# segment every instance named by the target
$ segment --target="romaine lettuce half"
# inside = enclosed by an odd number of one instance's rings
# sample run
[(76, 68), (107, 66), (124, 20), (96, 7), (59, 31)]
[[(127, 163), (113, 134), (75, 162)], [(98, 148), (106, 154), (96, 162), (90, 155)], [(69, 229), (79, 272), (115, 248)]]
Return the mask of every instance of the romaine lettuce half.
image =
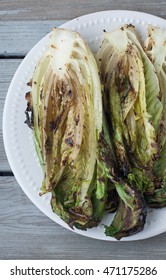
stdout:
[[(145, 54), (143, 56), (143, 50), (131, 26), (125, 26), (116, 31), (109, 33), (105, 32), (103, 42), (96, 55), (100, 73), (103, 92), (103, 98), (104, 108), (109, 128), (110, 137), (113, 142), (113, 147), (115, 151), (115, 155), (118, 165), (118, 170), (116, 175), (117, 181), (114, 185), (119, 196), (120, 203), (115, 216), (111, 225), (106, 227), (106, 235), (113, 236), (118, 239), (135, 233), (143, 229), (147, 213), (146, 204), (143, 194), (146, 188), (152, 188), (151, 180), (152, 176), (149, 171), (153, 165), (154, 160), (158, 153), (158, 147), (156, 141), (156, 137), (155, 126), (161, 114), (162, 105), (158, 97), (159, 93), (158, 79), (151, 62)], [(151, 109), (151, 104), (148, 112), (147, 100), (150, 95), (154, 95), (152, 99), (153, 105), (158, 104), (159, 109), (158, 116), (154, 115), (150, 115)], [(155, 88), (149, 80), (151, 75), (155, 78), (154, 82)], [(149, 64), (149, 67), (147, 71), (147, 64)]]
[(101, 86), (96, 62), (92, 53), (88, 46), (78, 33), (68, 30), (57, 28), (52, 31), (49, 46), (42, 56), (35, 69), (32, 79), (31, 99), (34, 122), (33, 123), (35, 144), (38, 155), (44, 171), (44, 177), (41, 190), (41, 194), (52, 192), (52, 198), (51, 203), (53, 211), (72, 227), (74, 225), (79, 228), (85, 228), (98, 225), (102, 218), (105, 208), (107, 196), (107, 190), (108, 178), (112, 171), (111, 161), (105, 162), (105, 158), (104, 154), (109, 154), (109, 144), (103, 145), (103, 143), (108, 143), (105, 137), (107, 130), (103, 120), (102, 102), (101, 93)]

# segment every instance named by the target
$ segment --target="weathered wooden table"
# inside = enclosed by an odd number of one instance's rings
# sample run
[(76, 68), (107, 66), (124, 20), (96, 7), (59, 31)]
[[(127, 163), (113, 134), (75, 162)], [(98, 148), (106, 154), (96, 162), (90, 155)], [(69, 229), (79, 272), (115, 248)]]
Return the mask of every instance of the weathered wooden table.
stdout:
[[(21, 189), (15, 179), (12, 173), (5, 154), (2, 136), (2, 125), (0, 122), (0, 259), (104, 259), (166, 259), (166, 233), (160, 235), (146, 240), (134, 242), (107, 242), (95, 240), (78, 235), (61, 227), (52, 221), (38, 210), (26, 196)], [(166, 1), (160, 0), (142, 0), (136, 1), (126, 0), (122, 1), (116, 0), (108, 0), (98, 1), (82, 0), (78, 1), (74, 0), (21, 0), (1, 0), (0, 3), (0, 120), (2, 117), (4, 102), (8, 87), (14, 73), (24, 57), (34, 44), (52, 29), (52, 27), (57, 26), (68, 20), (81, 15), (102, 10), (123, 9), (134, 10), (151, 13), (166, 19)]]

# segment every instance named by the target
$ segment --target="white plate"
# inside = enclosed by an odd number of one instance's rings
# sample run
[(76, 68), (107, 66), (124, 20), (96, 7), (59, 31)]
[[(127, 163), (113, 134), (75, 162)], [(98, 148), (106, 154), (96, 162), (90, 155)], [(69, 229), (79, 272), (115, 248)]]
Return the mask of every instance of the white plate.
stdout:
[[(49, 44), (49, 34), (34, 46), (19, 66), (13, 78), (8, 91), (4, 108), (3, 123), (3, 130), (4, 142), (7, 155), (11, 168), (18, 182), (25, 193), (38, 208), (46, 215), (57, 223), (69, 229), (70, 229), (57, 215), (52, 212), (50, 205), (50, 195), (40, 197), (39, 192), (43, 176), (41, 168), (34, 147), (32, 131), (24, 124), (25, 116), (24, 112), (26, 107), (25, 94), (29, 89), (26, 84), (30, 79), (34, 70), (35, 65), (45, 50), (47, 45)], [(88, 43), (93, 51), (96, 51), (100, 44), (102, 36), (103, 30), (110, 31), (126, 23), (135, 25), (138, 31), (142, 36), (144, 38), (146, 34), (148, 24), (156, 25), (166, 29), (166, 21), (160, 18), (147, 14), (129, 11), (105, 11), (102, 12), (86, 15), (63, 24), (62, 27), (78, 31)], [(124, 240), (135, 240), (144, 239), (161, 233), (166, 231), (166, 209), (153, 210), (149, 211), (145, 227), (142, 232), (130, 237), (121, 239)], [(90, 229), (86, 231), (74, 230), (77, 233), (93, 238), (105, 240), (116, 240), (105, 236), (103, 226), (101, 225), (96, 228)], [(101, 223), (109, 224), (113, 216), (111, 215), (106, 215)]]

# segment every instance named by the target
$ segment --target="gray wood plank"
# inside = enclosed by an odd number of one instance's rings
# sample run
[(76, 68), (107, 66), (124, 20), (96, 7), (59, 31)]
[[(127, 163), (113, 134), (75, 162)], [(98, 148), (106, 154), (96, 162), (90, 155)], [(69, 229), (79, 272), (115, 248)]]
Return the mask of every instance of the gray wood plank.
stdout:
[(151, 0), (142, 0), (136, 1), (126, 0), (120, 1), (122, 0), (98, 0), (94, 1), (90, 0), (83, 0), (79, 1), (73, 0), (65, 0), (61, 1), (57, 0), (51, 1), (53, 0), (28, 0), (30, 1), (24, 0), (18, 1), (1, 0), (0, 5), (0, 16), (1, 20), (56, 20), (63, 19), (68, 20), (81, 15), (102, 10), (108, 10), (121, 9), (141, 11), (146, 12), (166, 18), (166, 2), (162, 0), (161, 1)]
[[(0, 62), (0, 120), (3, 120), (2, 119), (4, 103), (7, 91), (12, 78), (18, 66), (22, 60), (18, 59), (1, 59)], [(2, 122), (0, 121), (0, 171), (10, 171), (10, 169), (6, 156), (4, 149), (2, 134)]]
[(6, 154), (4, 148), (3, 138), (2, 134), (2, 130), (0, 130), (0, 173), (3, 172), (11, 172), (11, 169), (8, 162)]
[(81, 259), (166, 259), (166, 233), (149, 239), (135, 242), (109, 242), (96, 240), (81, 236), (61, 227), (52, 221), (36, 208), (23, 192), (13, 177), (0, 177), (0, 188), (1, 192), (0, 199), (0, 207), (1, 211), (0, 218), (0, 259)]
[(53, 27), (57, 27), (64, 23), (64, 21), (60, 20), (62, 21), (43, 21), (45, 22), (39, 21), (23, 21), (22, 20), (21, 25), (19, 21), (11, 22), (13, 21), (1, 22), (0, 23), (0, 56), (17, 56), (17, 57), (21, 56), (25, 56), (30, 49), (42, 38), (48, 33), (52, 30)]

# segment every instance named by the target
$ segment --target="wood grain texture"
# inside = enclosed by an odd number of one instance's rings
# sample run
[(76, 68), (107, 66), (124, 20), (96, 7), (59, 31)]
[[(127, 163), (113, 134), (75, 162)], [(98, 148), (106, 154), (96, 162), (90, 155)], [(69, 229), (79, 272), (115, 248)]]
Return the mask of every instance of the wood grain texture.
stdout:
[(81, 236), (61, 227), (52, 221), (36, 208), (23, 192), (13, 177), (0, 177), (0, 189), (1, 193), (0, 200), (0, 207), (1, 211), (0, 220), (0, 259), (81, 259), (162, 259), (166, 259), (166, 233), (146, 240), (131, 242), (109, 242), (96, 240)]
[(112, 10), (116, 9), (129, 10), (133, 10), (145, 12), (149, 13), (166, 18), (166, 3), (164, 0), (160, 1), (156, 0), (141, 0), (137, 1), (133, 0), (102, 0), (104, 1), (98, 0), (80, 0), (82, 1), (74, 0), (65, 0), (61, 1), (57, 0), (28, 0), (19, 0), (15, 1), (11, 0), (1, 0), (0, 5), (0, 16), (1, 20), (60, 20), (68, 20), (85, 14), (99, 11), (104, 10)]
[(48, 33), (52, 30), (53, 27), (57, 27), (64, 23), (65, 21), (60, 20), (62, 21), (43, 21), (45, 22), (39, 21), (23, 21), (22, 20), (21, 25), (19, 21), (11, 22), (13, 21), (4, 22), (0, 22), (0, 57), (4, 56), (25, 56), (30, 49), (41, 39)]
[[(0, 120), (2, 120), (3, 111), (5, 99), (9, 85), (16, 70), (22, 60), (18, 59), (1, 59), (0, 62)], [(10, 167), (7, 160), (5, 150), (4, 152), (4, 147), (2, 133), (2, 121), (0, 121), (0, 172), (3, 171), (9, 171), (10, 169)]]

